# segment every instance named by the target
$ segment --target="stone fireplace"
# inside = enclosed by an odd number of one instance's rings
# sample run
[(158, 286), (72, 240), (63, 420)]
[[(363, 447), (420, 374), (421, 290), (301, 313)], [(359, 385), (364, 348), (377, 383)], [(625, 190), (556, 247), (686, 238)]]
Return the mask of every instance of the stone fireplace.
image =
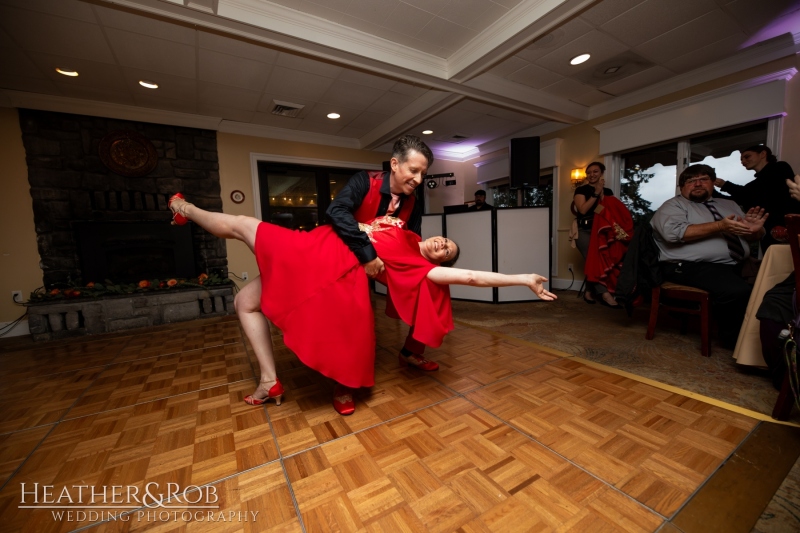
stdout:
[[(107, 278), (116, 283), (136, 282), (141, 279), (190, 278), (204, 272), (227, 277), (226, 243), (193, 224), (181, 227), (170, 226), (171, 214), (167, 205), (168, 198), (180, 190), (196, 205), (211, 211), (222, 211), (215, 131), (41, 111), (19, 109), (27, 165), (44, 286), (50, 289), (66, 283), (104, 282)], [(111, 171), (103, 146), (113, 135), (126, 133), (147, 141), (152, 166), (140, 175), (123, 170)], [(69, 311), (61, 309), (62, 320), (49, 316), (42, 322), (48, 325), (48, 332), (69, 331), (68, 322), (80, 331), (86, 321), (81, 318), (67, 319)], [(228, 313), (226, 294), (216, 294), (207, 305), (196, 297), (194, 307), (216, 314)], [(148, 311), (148, 320), (127, 321), (134, 327), (164, 322), (176, 313)], [(125, 305), (115, 304), (115, 320), (125, 320), (118, 310)], [(33, 318), (29, 323), (33, 331), (38, 321)], [(29, 307), (29, 313), (34, 314), (37, 306)], [(185, 306), (187, 298), (178, 298)]]

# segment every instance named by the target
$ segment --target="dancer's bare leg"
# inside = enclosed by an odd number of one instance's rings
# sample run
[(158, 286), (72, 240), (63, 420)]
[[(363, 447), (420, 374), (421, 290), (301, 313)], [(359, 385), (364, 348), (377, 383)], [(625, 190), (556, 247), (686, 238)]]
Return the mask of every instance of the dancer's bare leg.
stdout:
[(235, 308), (243, 329), (257, 358), (260, 369), (260, 384), (252, 396), (260, 400), (267, 397), (270, 389), (276, 384), (277, 378), (269, 322), (260, 310), (261, 286), (261, 277), (257, 277), (239, 291), (234, 300)]
[(170, 206), (173, 212), (177, 212), (194, 222), (213, 235), (220, 238), (241, 240), (254, 252), (257, 229), (260, 221), (253, 217), (232, 215), (204, 210), (182, 199), (175, 199)]
[[(280, 395), (284, 391), (277, 381), (269, 322), (261, 311), (261, 278), (257, 277), (239, 291), (234, 300), (234, 306), (245, 333), (256, 355), (260, 369), (260, 384), (251, 396), (255, 400), (263, 400), (272, 394), (272, 398), (278, 395), (276, 402), (280, 406)], [(181, 199), (174, 199), (170, 207), (174, 212), (178, 212), (210, 233), (221, 238), (241, 240), (254, 252), (257, 228), (260, 221), (252, 217), (231, 215), (207, 211)]]

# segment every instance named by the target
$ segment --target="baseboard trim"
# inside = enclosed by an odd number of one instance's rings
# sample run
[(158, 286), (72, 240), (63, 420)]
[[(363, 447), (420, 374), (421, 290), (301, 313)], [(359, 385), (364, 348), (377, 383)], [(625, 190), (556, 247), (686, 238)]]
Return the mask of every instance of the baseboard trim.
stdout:
[(555, 277), (550, 280), (550, 285), (551, 289), (562, 290), (567, 290), (578, 291), (583, 283), (583, 279), (574, 279), (576, 280)]
[[(18, 336), (28, 335), (30, 334), (29, 325), (27, 320), (23, 320), (18, 323), (1, 337), (0, 338), (6, 338)], [(13, 322), (0, 322), (0, 333), (4, 332), (6, 327), (10, 325)]]

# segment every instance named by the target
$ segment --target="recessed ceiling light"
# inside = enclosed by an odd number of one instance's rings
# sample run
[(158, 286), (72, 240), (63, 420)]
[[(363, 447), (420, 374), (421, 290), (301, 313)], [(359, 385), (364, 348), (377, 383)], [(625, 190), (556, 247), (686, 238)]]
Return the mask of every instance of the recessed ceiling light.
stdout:
[(572, 65), (576, 65), (581, 64), (585, 62), (591, 57), (590, 54), (586, 53), (574, 57), (570, 60), (570, 64)]
[(429, 135), (433, 133), (433, 130), (428, 130), (430, 129), (422, 131), (422, 134), (427, 135)]
[(328, 115), (327, 113), (327, 118), (332, 119), (336, 119), (340, 118), (340, 114), (336, 113), (329, 113)]
[(610, 67), (603, 72), (606, 74), (611, 74), (617, 72), (622, 67), (616, 66), (612, 66), (614, 67)]
[(139, 83), (142, 86), (149, 89), (157, 89), (159, 85), (153, 82), (144, 80), (140, 80)]
[(63, 75), (72, 77), (76, 77), (80, 74), (78, 72), (71, 69), (65, 68), (56, 68), (55, 71)]

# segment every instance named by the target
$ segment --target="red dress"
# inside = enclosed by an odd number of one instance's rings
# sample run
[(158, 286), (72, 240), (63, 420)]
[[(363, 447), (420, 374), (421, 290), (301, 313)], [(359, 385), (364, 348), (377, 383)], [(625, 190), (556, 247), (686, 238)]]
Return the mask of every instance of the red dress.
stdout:
[[(261, 308), (266, 317), (283, 331), (285, 345), (295, 353), (304, 364), (344, 385), (355, 388), (374, 386), (375, 333), (366, 275), (358, 260), (330, 226), (322, 226), (310, 232), (294, 231), (267, 223), (260, 223), (256, 236), (255, 253), (262, 280)], [(410, 325), (416, 325), (414, 337), (428, 345), (439, 346), (444, 335), (453, 328), (448, 287), (436, 285), (425, 278), (434, 265), (424, 259), (419, 252), (419, 237), (398, 227), (385, 227), (374, 221), (373, 242), (386, 267), (384, 280), (396, 297), (394, 302), (400, 318)]]
[(606, 287), (609, 293), (615, 294), (617, 280), (621, 270), (623, 260), (634, 231), (633, 221), (629, 211), (624, 204), (613, 196), (605, 196), (601, 202), (604, 209), (595, 211), (590, 242), (584, 268), (587, 281), (600, 283)]

